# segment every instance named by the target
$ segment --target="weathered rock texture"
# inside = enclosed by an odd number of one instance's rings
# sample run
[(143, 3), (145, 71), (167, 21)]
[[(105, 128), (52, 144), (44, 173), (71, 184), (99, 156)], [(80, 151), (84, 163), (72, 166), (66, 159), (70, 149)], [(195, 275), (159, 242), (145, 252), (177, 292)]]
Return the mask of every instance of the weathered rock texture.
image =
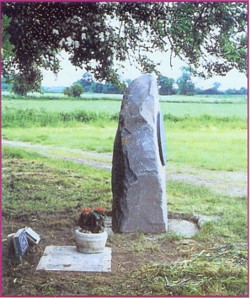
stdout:
[(114, 232), (134, 232), (139, 231), (153, 233), (167, 232), (167, 210), (165, 176), (165, 138), (164, 129), (160, 128), (161, 119), (158, 95), (157, 83), (155, 77), (150, 74), (145, 74), (133, 81), (125, 92), (121, 108), (118, 127), (114, 144), (112, 172), (112, 185), (113, 199), (112, 222), (112, 228)]

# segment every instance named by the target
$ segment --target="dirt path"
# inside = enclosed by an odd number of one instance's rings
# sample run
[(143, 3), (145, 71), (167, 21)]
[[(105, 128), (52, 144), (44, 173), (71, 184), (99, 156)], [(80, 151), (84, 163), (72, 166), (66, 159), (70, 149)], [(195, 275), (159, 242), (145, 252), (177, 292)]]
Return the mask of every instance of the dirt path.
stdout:
[[(247, 196), (247, 173), (238, 171), (231, 172), (221, 171), (216, 171), (192, 168), (192, 167), (184, 165), (179, 165), (171, 163), (167, 163), (166, 172), (166, 179), (180, 181), (200, 186), (204, 186), (216, 193), (234, 196)], [(75, 163), (88, 165), (97, 168), (111, 171), (112, 155), (108, 154), (99, 153), (83, 151), (78, 149), (73, 149), (46, 145), (34, 144), (18, 141), (2, 140), (2, 144), (5, 145), (15, 147), (21, 147), (31, 152), (35, 152), (47, 157), (75, 162)]]

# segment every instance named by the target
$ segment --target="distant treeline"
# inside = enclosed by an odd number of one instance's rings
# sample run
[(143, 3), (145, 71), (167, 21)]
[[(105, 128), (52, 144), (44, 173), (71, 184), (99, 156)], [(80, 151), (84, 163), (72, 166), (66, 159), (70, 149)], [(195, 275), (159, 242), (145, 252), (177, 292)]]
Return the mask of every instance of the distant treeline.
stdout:
[[(123, 83), (119, 85), (108, 82), (102, 83), (95, 81), (94, 77), (91, 73), (87, 72), (82, 76), (82, 78), (75, 83), (80, 84), (81, 84), (85, 91), (86, 92), (100, 93), (107, 94), (121, 94), (123, 93), (126, 86), (126, 84), (124, 81)], [(126, 82), (129, 83), (130, 81)]]
[(221, 90), (211, 88), (209, 89), (204, 90), (200, 89), (196, 89), (195, 92), (197, 94), (217, 94), (239, 95), (246, 95), (247, 93), (247, 88), (243, 87), (239, 88), (241, 89), (228, 89), (224, 91), (219, 91)]
[[(228, 89), (222, 92), (219, 88), (221, 83), (214, 83), (213, 87), (206, 89), (196, 88), (195, 84), (192, 82), (191, 73), (185, 68), (183, 68), (183, 72), (180, 78), (176, 80), (163, 76), (158, 76), (157, 81), (159, 88), (159, 95), (172, 95), (176, 94), (192, 96), (191, 95), (199, 94), (218, 95), (222, 94), (227, 95), (246, 95), (248, 92), (247, 88), (243, 87), (239, 89)], [(96, 81), (92, 74), (88, 72), (86, 72), (81, 79), (74, 83), (73, 85), (77, 84), (82, 86), (85, 92), (91, 93), (114, 94), (123, 94), (126, 87), (131, 83), (130, 79), (123, 81), (119, 84), (115, 84), (108, 82), (101, 83)], [(65, 87), (51, 87), (49, 88), (41, 88), (41, 92), (64, 92)], [(3, 91), (13, 91), (13, 84), (7, 84), (5, 79), (2, 77), (2, 85), (1, 87)]]
[[(159, 88), (159, 95), (168, 95), (179, 94), (183, 95), (206, 94), (247, 94), (247, 90), (244, 86), (239, 89), (229, 89), (225, 91), (219, 91), (220, 83), (214, 83), (213, 87), (208, 89), (204, 89), (196, 88), (194, 84), (191, 79), (191, 73), (184, 68), (182, 75), (176, 82), (173, 78), (169, 78), (164, 76), (158, 76), (157, 81)], [(105, 83), (96, 82), (93, 76), (87, 71), (80, 80), (75, 83), (81, 84), (85, 91), (86, 92), (100, 93), (107, 94), (122, 94), (126, 86), (128, 86), (132, 81), (128, 79), (122, 82), (122, 84), (118, 85), (107, 82)]]

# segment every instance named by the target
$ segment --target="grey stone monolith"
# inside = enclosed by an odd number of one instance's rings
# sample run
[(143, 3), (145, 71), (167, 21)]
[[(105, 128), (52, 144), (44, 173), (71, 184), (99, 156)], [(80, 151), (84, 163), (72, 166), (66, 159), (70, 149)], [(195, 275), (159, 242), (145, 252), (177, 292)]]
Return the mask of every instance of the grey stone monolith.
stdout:
[(144, 74), (132, 82), (125, 92), (120, 111), (118, 127), (114, 143), (112, 169), (112, 190), (113, 194), (112, 217), (112, 228), (114, 232), (135, 232), (139, 231), (149, 233), (161, 233), (167, 231), (167, 209), (165, 167), (166, 153), (164, 125), (160, 111), (157, 82), (155, 77), (150, 74)]

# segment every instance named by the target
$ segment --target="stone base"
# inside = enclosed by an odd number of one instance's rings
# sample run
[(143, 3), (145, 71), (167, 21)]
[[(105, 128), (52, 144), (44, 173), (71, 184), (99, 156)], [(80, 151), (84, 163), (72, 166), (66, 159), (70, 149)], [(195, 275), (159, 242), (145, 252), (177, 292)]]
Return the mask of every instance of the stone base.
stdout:
[(47, 246), (42, 257), (41, 258), (37, 267), (36, 270), (59, 271), (67, 271), (90, 272), (111, 272), (111, 248), (105, 247), (104, 252), (94, 254), (80, 253), (77, 251), (75, 246)]
[(172, 233), (186, 238), (190, 238), (194, 236), (197, 232), (199, 232), (198, 226), (194, 223), (190, 221), (177, 219), (169, 219), (168, 224), (168, 233)]

